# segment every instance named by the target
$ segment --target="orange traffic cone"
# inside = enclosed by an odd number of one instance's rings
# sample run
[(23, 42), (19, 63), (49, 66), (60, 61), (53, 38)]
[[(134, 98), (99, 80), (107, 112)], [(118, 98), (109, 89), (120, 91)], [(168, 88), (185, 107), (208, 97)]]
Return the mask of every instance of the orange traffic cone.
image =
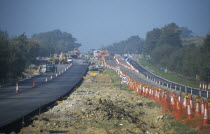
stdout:
[(192, 96), (191, 94), (190, 97), (190, 105), (193, 112), (194, 110), (193, 103)]
[(146, 96), (148, 96), (148, 87), (146, 87), (145, 91), (146, 89)]
[(192, 117), (192, 110), (190, 105), (190, 101), (188, 101), (187, 110), (187, 114), (188, 118), (187, 116), (188, 119), (192, 119), (193, 115)]
[(136, 89), (135, 93), (138, 94), (139, 90), (139, 86), (137, 85), (136, 84)]
[(154, 89), (150, 88), (150, 96), (152, 99), (153, 95), (153, 90)]
[(34, 79), (32, 86), (33, 88), (36, 87), (36, 81)]
[(154, 99), (154, 89), (151, 89), (151, 98)]
[[(180, 102), (179, 98), (177, 99), (177, 101), (176, 101), (176, 111), (179, 112), (181, 111), (181, 102)], [(179, 96), (180, 97), (180, 96)]]
[(145, 87), (143, 85), (143, 90), (142, 91), (144, 97), (145, 94)]
[(184, 107), (186, 110), (187, 106), (187, 98), (184, 97), (183, 105), (183, 109)]
[(201, 113), (203, 116), (204, 112), (204, 99), (202, 97), (201, 109)]
[(137, 89), (137, 94), (140, 94), (140, 84), (138, 84)]
[(140, 83), (138, 90), (138, 94), (141, 94), (141, 85)]
[(165, 92), (164, 94), (164, 98), (167, 103), (168, 100), (168, 92)]
[(208, 119), (208, 103), (206, 103), (205, 106), (204, 114), (203, 119), (203, 125), (208, 125), (209, 124)]
[(173, 93), (171, 96), (171, 104), (172, 108), (175, 108), (175, 95)]
[(181, 111), (182, 113), (181, 108), (181, 104), (179, 100), (177, 99), (179, 98), (174, 98), (176, 99), (175, 103), (176, 101), (176, 110), (175, 108), (176, 112), (175, 110), (174, 115), (175, 118), (174, 119), (175, 121), (179, 120), (181, 116)]
[(180, 109), (181, 107), (181, 95), (179, 95), (178, 98), (177, 102), (180, 104)]
[(19, 83), (17, 81), (16, 83), (16, 93), (20, 92), (19, 91), (19, 85), (18, 87)]
[(157, 89), (156, 91), (156, 101), (160, 100), (159, 99), (159, 94)]
[(160, 102), (161, 98), (161, 91), (159, 91), (158, 94), (158, 99)]
[(195, 108), (196, 112), (195, 110), (196, 115), (200, 115), (200, 109), (199, 102), (196, 102), (196, 110)]
[(141, 95), (142, 84), (140, 82), (139, 89), (140, 89), (139, 92)]

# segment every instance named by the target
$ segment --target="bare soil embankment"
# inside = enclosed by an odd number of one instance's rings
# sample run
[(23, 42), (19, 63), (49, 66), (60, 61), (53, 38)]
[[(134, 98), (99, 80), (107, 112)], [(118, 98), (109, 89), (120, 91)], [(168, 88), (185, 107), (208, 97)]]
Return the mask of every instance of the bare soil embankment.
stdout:
[(56, 102), (59, 103), (48, 111), (36, 117), (32, 124), (27, 127), (23, 128), (20, 133), (25, 133), (32, 134), (41, 133), (45, 134), (53, 133), (76, 134), (142, 134), (140, 133), (152, 134), (179, 133), (174, 130), (169, 122), (170, 116), (165, 115), (161, 112), (161, 108), (153, 101), (144, 97), (137, 95), (133, 91), (127, 90), (126, 85), (120, 85), (118, 76), (114, 72), (110, 70), (105, 70), (103, 74), (99, 74), (95, 76), (90, 76), (90, 70), (81, 86), (72, 93), (67, 99)]

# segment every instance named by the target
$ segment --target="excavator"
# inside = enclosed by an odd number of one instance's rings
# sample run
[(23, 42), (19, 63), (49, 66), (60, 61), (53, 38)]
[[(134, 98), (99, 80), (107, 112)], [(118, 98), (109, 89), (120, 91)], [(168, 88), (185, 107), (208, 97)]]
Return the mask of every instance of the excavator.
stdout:
[(59, 59), (59, 63), (61, 64), (65, 64), (69, 62), (67, 62), (67, 57), (65, 53), (61, 52)]

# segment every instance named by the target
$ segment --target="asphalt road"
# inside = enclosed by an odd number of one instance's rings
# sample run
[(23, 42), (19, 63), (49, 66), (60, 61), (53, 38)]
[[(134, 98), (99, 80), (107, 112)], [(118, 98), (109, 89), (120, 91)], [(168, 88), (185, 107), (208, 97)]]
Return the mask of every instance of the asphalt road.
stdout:
[[(75, 85), (79, 83), (84, 75), (86, 74), (88, 66), (87, 64), (82, 64), (81, 61), (77, 61), (64, 73), (50, 81), (46, 83), (42, 81), (43, 82), (36, 87), (37, 88), (32, 88), (31, 84), (32, 80), (27, 80), (21, 83), (21, 84), (20, 88), (24, 88), (26, 89), (19, 89), (23, 91), (16, 93), (15, 92), (14, 86), (10, 86), (9, 85), (8, 90), (7, 92), (5, 87), (3, 90), (1, 88), (0, 97), (0, 128), (14, 121), (19, 119), (35, 110), (39, 109), (38, 108), (55, 101), (67, 93), (74, 88)], [(46, 76), (38, 76), (32, 79), (36, 79), (39, 81), (46, 77)], [(13, 90), (12, 92), (10, 91)]]
[[(154, 86), (156, 89), (158, 86), (158, 85), (144, 78), (139, 74), (135, 72), (125, 68), (122, 66), (120, 66), (121, 71), (126, 74), (134, 80), (138, 82), (144, 83), (150, 85), (150, 86)], [(115, 67), (119, 66), (116, 62), (115, 60), (107, 60), (107, 62), (110, 66), (111, 65)], [(120, 62), (126, 65), (126, 63), (121, 60), (119, 60)]]
[[(43, 74), (35, 76), (31, 78), (23, 80), (21, 80), (17, 83), (19, 83), (19, 91), (21, 92), (25, 92), (26, 90), (30, 90), (32, 89), (32, 85), (33, 81), (36, 81), (36, 86), (38, 87), (46, 83), (46, 78), (47, 78), (49, 82), (50, 79), (52, 75), (52, 78), (55, 78), (55, 73), (46, 73), (48, 74)], [(13, 84), (12, 85), (0, 88), (0, 99), (8, 96), (15, 95), (16, 93), (16, 86), (17, 85)], [(59, 65), (58, 66), (58, 72), (62, 72), (68, 65), (69, 67), (69, 64), (61, 64)]]

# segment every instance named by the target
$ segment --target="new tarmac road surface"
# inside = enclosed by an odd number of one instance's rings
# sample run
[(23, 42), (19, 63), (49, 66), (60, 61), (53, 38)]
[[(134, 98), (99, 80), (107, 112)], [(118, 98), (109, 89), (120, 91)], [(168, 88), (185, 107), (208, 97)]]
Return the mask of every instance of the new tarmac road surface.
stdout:
[[(1, 93), (0, 98), (0, 128), (1, 128), (16, 120), (20, 119), (24, 116), (30, 113), (35, 110), (39, 109), (39, 107), (41, 107), (52, 102), (56, 101), (56, 100), (72, 90), (76, 84), (77, 84), (81, 81), (83, 76), (87, 73), (88, 64), (83, 64), (79, 61), (78, 63), (78, 60), (76, 64), (75, 62), (67, 71), (56, 78), (45, 83), (35, 88), (29, 88), (18, 93), (14, 93), (0, 92)], [(26, 86), (31, 84), (31, 81), (27, 82), (24, 82)], [(7, 87), (10, 88), (12, 87)]]

